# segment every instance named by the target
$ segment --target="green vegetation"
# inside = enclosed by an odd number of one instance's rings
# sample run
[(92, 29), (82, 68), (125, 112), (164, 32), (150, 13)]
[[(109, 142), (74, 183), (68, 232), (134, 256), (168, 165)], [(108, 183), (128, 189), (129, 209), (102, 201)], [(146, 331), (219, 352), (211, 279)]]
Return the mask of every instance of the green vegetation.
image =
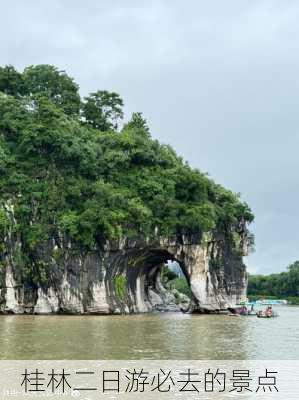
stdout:
[(166, 265), (164, 265), (161, 269), (161, 277), (162, 283), (166, 283), (171, 281), (177, 278), (177, 274), (173, 271)]
[(191, 291), (186, 279), (187, 278), (182, 277), (178, 277), (168, 283), (170, 289), (175, 289), (189, 297), (191, 296)]
[(249, 275), (248, 290), (248, 295), (251, 300), (254, 300), (262, 298), (274, 298), (284, 299), (288, 300), (291, 304), (299, 304), (299, 261), (296, 261), (287, 268), (287, 272), (283, 272), (278, 274), (274, 274), (266, 276), (264, 275)]
[(49, 65), (28, 66), (22, 73), (11, 66), (0, 68), (0, 239), (3, 240), (4, 234), (13, 224), (12, 218), (6, 219), (3, 206), (8, 202), (12, 204), (16, 223), (13, 228), (22, 241), (22, 252), (31, 259), (36, 249), (53, 238), (65, 237), (87, 250), (101, 244), (103, 240), (142, 235), (152, 236), (156, 232), (161, 235), (190, 232), (207, 232), (217, 229), (232, 237), (243, 235), (247, 224), (254, 219), (248, 206), (235, 194), (216, 184), (204, 174), (192, 168), (177, 155), (171, 147), (151, 138), (148, 125), (141, 113), (134, 113), (129, 121), (123, 124), (123, 102), (118, 94), (106, 91), (97, 91), (84, 98), (80, 98), (78, 85), (63, 71)]
[(118, 299), (122, 301), (124, 300), (126, 292), (127, 279), (125, 276), (119, 275), (114, 278), (115, 292), (117, 296)]
[(178, 277), (176, 273), (167, 267), (169, 266), (164, 266), (162, 269), (161, 273), (161, 277), (163, 285), (168, 289), (175, 289), (179, 292), (189, 297), (191, 297), (191, 291), (188, 283), (185, 277), (184, 276), (180, 277)]

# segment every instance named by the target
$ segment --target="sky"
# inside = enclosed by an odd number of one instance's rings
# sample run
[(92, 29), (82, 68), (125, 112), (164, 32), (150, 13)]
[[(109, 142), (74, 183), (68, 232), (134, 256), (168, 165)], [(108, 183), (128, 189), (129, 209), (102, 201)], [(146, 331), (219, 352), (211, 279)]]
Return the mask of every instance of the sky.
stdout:
[(141, 110), (148, 121), (153, 137), (170, 145), (194, 167), (208, 173), (216, 181), (236, 192), (240, 192), (255, 214), (255, 223), (251, 226), (256, 238), (255, 251), (246, 261), (250, 272), (267, 274), (282, 271), (299, 257), (299, 111), (299, 2), (295, 0), (208, 0), (156, 0), (87, 0), (83, 1), (73, 0), (12, 0), (0, 3), (0, 65), (11, 64), (20, 70), (31, 64), (52, 64), (65, 71), (78, 82), (82, 96), (101, 88), (117, 92), (124, 98), (126, 115)]

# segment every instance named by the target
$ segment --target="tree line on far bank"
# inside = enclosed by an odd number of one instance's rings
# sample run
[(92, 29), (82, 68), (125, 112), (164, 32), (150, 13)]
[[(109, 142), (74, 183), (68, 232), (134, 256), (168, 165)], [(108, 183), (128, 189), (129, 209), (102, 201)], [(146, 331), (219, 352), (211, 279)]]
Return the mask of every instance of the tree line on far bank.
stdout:
[(294, 304), (299, 304), (299, 260), (288, 266), (288, 267), (286, 272), (268, 275), (249, 275), (248, 288), (248, 295), (251, 300), (257, 299), (262, 297), (287, 299)]

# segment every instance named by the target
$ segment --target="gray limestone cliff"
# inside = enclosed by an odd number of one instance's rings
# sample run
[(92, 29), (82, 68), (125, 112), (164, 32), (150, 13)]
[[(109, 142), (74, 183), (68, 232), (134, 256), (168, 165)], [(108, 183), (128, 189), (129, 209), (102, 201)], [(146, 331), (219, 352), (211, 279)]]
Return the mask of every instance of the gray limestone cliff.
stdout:
[(87, 252), (76, 247), (73, 243), (62, 237), (54, 237), (44, 246), (37, 249), (29, 260), (22, 256), (22, 240), (17, 233), (12, 232), (6, 237), (2, 254), (0, 273), (0, 313), (33, 313), (37, 314), (58, 313), (101, 314), (146, 312), (159, 308), (159, 303), (163, 304), (166, 295), (160, 281), (161, 266), (168, 260), (177, 261), (186, 277), (192, 293), (190, 312), (216, 312), (233, 306), (246, 297), (246, 268), (242, 259), (247, 252), (247, 237), (244, 229), (244, 235), (239, 235), (238, 240), (220, 233), (180, 235), (165, 238), (129, 240), (106, 242), (102, 246)]

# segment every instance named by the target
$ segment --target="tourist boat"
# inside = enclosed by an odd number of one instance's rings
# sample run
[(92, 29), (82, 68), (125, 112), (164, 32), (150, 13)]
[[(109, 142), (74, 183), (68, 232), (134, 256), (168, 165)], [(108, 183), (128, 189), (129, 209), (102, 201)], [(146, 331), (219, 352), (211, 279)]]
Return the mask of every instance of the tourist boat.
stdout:
[(278, 314), (275, 312), (273, 310), (271, 314), (267, 314), (267, 312), (265, 311), (260, 311), (256, 314), (258, 318), (273, 318), (278, 317)]
[(264, 299), (262, 300), (258, 300), (254, 302), (257, 305), (286, 305), (288, 304), (287, 300), (283, 300), (275, 299), (277, 300), (269, 299)]
[(288, 303), (288, 301), (287, 300), (275, 299), (258, 299), (260, 300), (250, 301), (240, 301), (240, 305), (249, 306), (253, 305), (254, 306), (259, 306), (278, 305), (287, 305)]
[(236, 307), (232, 307), (228, 309), (230, 312), (229, 316), (256, 316), (256, 312), (253, 310), (247, 309), (246, 307), (242, 306), (238, 306)]

